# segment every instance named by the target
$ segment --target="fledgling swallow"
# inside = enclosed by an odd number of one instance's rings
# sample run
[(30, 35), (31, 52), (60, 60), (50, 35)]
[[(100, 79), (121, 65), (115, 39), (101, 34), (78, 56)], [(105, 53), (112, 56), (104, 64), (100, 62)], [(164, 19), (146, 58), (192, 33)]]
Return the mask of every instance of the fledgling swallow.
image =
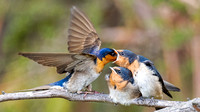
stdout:
[(133, 78), (131, 71), (126, 68), (120, 67), (110, 67), (111, 71), (112, 71), (110, 75), (106, 75), (106, 77), (105, 77), (108, 84), (109, 92), (110, 92), (109, 95), (113, 101), (115, 103), (119, 103), (125, 105), (129, 105), (131, 100), (135, 98), (137, 98), (141, 96), (141, 94), (139, 90), (139, 88), (135, 82), (135, 80)]
[(30, 59), (34, 60), (36, 62), (45, 66), (56, 67), (59, 74), (65, 73), (69, 73), (69, 75), (65, 78), (61, 80), (38, 88), (39, 89), (45, 89), (54, 86), (59, 86), (64, 88), (70, 92), (77, 92), (81, 90), (85, 87), (92, 83), (100, 74), (104, 67), (104, 65), (112, 61), (115, 61), (117, 56), (116, 52), (112, 49), (108, 48), (104, 48), (100, 49), (101, 42), (92, 24), (85, 14), (78, 9), (74, 5), (71, 9), (71, 15), (68, 32), (68, 49), (71, 53), (19, 53), (19, 55), (21, 55)]
[[(118, 54), (116, 61), (113, 63), (115, 63), (120, 66), (125, 67), (132, 71), (133, 72), (134, 72), (134, 68), (135, 68), (133, 65), (136, 65), (138, 64), (132, 64), (132, 67), (131, 64), (131, 62), (137, 58), (137, 54), (134, 53), (128, 50), (117, 50)], [(164, 80), (162, 81), (164, 81), (164, 84), (169, 92), (170, 91), (180, 92), (180, 89), (172, 84)]]
[(165, 82), (165, 85), (161, 76), (155, 67), (153, 63), (148, 59), (142, 56), (136, 54), (128, 50), (117, 50), (118, 54), (118, 56), (115, 62), (113, 62), (122, 67), (128, 68), (132, 73), (136, 83), (138, 84), (140, 92), (141, 92), (143, 97), (153, 97), (157, 99), (162, 99), (163, 97), (163, 92), (167, 95), (172, 98), (172, 96), (169, 92), (166, 87), (168, 87), (169, 90), (176, 91), (180, 91), (180, 89), (172, 85), (171, 83)]

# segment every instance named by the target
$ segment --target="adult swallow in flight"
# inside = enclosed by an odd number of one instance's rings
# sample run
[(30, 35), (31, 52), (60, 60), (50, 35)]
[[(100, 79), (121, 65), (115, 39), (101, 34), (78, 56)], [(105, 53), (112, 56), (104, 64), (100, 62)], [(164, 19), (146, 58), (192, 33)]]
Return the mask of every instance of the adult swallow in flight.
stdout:
[(112, 49), (108, 48), (104, 48), (100, 49), (101, 42), (92, 24), (85, 14), (78, 9), (74, 6), (71, 9), (71, 15), (68, 32), (68, 48), (70, 52), (71, 53), (19, 53), (19, 55), (21, 55), (30, 59), (34, 60), (36, 62), (45, 66), (56, 67), (59, 74), (65, 73), (69, 73), (69, 75), (65, 78), (59, 81), (43, 86), (38, 89), (45, 89), (54, 86), (59, 86), (64, 88), (70, 92), (77, 92), (88, 86), (90, 84), (99, 76), (104, 67), (104, 65), (112, 61), (115, 61), (117, 56), (116, 52)]
[(118, 65), (122, 67), (128, 68), (132, 73), (136, 83), (138, 84), (140, 92), (141, 92), (143, 97), (153, 97), (157, 99), (162, 99), (163, 97), (163, 92), (167, 95), (172, 98), (172, 96), (169, 92), (166, 87), (168, 87), (169, 90), (176, 91), (180, 91), (180, 89), (167, 82), (164, 85), (164, 82), (161, 76), (155, 67), (153, 63), (148, 59), (142, 56), (136, 54), (128, 50), (117, 50), (118, 54), (118, 56), (115, 62)]
[(120, 67), (110, 67), (111, 71), (112, 71), (110, 75), (106, 75), (106, 77), (105, 77), (108, 84), (109, 92), (110, 92), (109, 95), (110, 96), (114, 103), (119, 103), (125, 105), (129, 105), (131, 100), (132, 99), (137, 98), (141, 96), (138, 85), (136, 84), (134, 79), (132, 75), (132, 72), (126, 68)]

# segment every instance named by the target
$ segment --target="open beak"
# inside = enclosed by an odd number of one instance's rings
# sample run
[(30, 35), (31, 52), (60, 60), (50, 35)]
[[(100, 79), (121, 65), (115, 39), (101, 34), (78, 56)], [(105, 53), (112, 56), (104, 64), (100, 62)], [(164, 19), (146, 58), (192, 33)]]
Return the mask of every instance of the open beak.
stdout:
[(116, 60), (111, 63), (115, 63), (118, 59), (119, 57), (119, 55), (118, 51), (113, 48), (113, 49), (117, 55), (117, 56)]
[(116, 73), (117, 74), (113, 67), (109, 67), (111, 70), (112, 71)]

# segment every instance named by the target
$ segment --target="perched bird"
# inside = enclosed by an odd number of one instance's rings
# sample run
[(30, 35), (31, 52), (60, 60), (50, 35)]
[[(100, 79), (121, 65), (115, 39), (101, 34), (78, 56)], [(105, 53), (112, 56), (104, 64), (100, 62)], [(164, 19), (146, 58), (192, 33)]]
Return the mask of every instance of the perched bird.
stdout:
[(69, 25), (68, 34), (68, 48), (70, 52), (71, 53), (20, 53), (18, 54), (33, 60), (38, 63), (43, 65), (46, 66), (56, 67), (59, 74), (65, 73), (69, 73), (69, 75), (65, 78), (57, 82), (42, 86), (37, 89), (47, 89), (50, 87), (55, 86), (59, 86), (64, 88), (70, 92), (77, 92), (88, 86), (90, 84), (99, 76), (104, 67), (104, 65), (112, 61), (115, 61), (117, 56), (116, 51), (112, 49), (108, 48), (104, 48), (100, 49), (101, 42), (92, 24), (89, 19), (85, 16), (85, 14), (78, 9), (74, 6), (71, 9), (71, 17)]
[(111, 71), (112, 71), (110, 75), (106, 75), (106, 77), (105, 77), (108, 84), (109, 92), (110, 92), (109, 95), (113, 101), (113, 102), (118, 103), (125, 105), (129, 105), (131, 99), (136, 98), (141, 96), (138, 85), (136, 84), (134, 79), (133, 78), (131, 71), (126, 68), (120, 67), (110, 67)]
[(155, 67), (153, 63), (148, 59), (142, 56), (136, 54), (128, 50), (117, 50), (118, 54), (118, 56), (115, 62), (113, 62), (122, 67), (128, 68), (132, 73), (135, 80), (135, 81), (139, 87), (139, 89), (143, 97), (153, 97), (157, 99), (162, 99), (163, 97), (163, 92), (167, 95), (172, 98), (172, 96), (169, 92), (168, 89), (174, 91), (179, 91), (181, 90), (170, 83), (166, 82), (165, 81), (165, 85), (161, 76)]

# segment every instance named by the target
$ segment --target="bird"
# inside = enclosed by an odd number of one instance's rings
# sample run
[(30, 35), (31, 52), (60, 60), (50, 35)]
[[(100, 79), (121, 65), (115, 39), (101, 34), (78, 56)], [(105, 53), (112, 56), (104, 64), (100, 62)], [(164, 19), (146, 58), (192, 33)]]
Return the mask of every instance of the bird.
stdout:
[(98, 78), (103, 69), (106, 64), (112, 61), (115, 61), (117, 56), (117, 52), (113, 49), (109, 48), (104, 48), (100, 49), (101, 41), (97, 34), (95, 29), (90, 21), (86, 15), (80, 10), (76, 7), (74, 5), (71, 9), (71, 13), (68, 31), (68, 47), (69, 53), (22, 53), (24, 52), (20, 53), (19, 54), (45, 66), (56, 67), (57, 69), (57, 73), (61, 74), (65, 73), (68, 74), (65, 78), (59, 81), (45, 85), (40, 87), (36, 87), (35, 91), (36, 90), (39, 90), (48, 89), (55, 86), (61, 87), (68, 91), (68, 92), (77, 93), (81, 93), (81, 90), (89, 86), (92, 82)]
[(129, 50), (117, 50), (118, 54), (116, 61), (114, 61), (114, 63), (122, 67), (128, 68), (132, 73), (135, 80), (135, 81), (139, 87), (139, 89), (142, 95), (142, 97), (149, 97), (157, 99), (163, 99), (163, 93), (172, 98), (172, 96), (169, 92), (168, 89), (172, 91), (179, 91), (181, 90), (170, 83), (163, 80), (160, 74), (154, 65), (152, 61), (151, 61), (145, 57), (140, 55), (138, 55)]
[(132, 73), (129, 69), (122, 67), (110, 67), (111, 71), (111, 74), (105, 76), (105, 78), (107, 82), (109, 90), (109, 95), (111, 99), (112, 99), (114, 103), (119, 103), (123, 105), (130, 105), (130, 101), (135, 98), (137, 98), (141, 96), (138, 85), (136, 84), (134, 79), (132, 75)]

